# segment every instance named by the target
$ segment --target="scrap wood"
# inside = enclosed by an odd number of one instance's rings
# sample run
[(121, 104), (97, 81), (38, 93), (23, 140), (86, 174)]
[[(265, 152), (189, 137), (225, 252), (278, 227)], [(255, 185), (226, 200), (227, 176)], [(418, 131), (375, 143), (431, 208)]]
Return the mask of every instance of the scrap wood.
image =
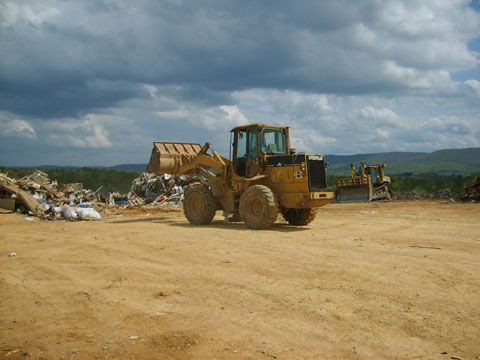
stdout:
[(43, 211), (39, 208), (39, 204), (37, 200), (29, 193), (22, 190), (16, 185), (9, 185), (0, 183), (0, 189), (4, 190), (11, 194), (15, 194), (16, 200), (24, 204), (33, 214), (37, 215)]
[(0, 171), (0, 183), (4, 184), (11, 185), (15, 184), (15, 179), (8, 177), (8, 174), (2, 173)]
[(23, 177), (23, 178), (16, 180), (16, 184), (22, 187), (27, 187), (33, 189), (36, 191), (41, 191), (42, 188), (49, 193), (56, 196), (57, 192), (56, 188), (57, 184), (56, 181), (52, 181), (48, 178), (48, 174), (47, 174), (37, 169), (31, 174)]

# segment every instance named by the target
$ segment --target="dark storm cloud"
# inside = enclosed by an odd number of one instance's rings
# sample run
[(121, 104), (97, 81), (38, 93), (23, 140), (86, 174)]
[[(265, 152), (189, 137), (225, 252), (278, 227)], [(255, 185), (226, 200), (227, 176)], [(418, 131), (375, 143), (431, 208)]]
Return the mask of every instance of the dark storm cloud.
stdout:
[[(422, 38), (420, 30), (397, 27), (396, 20), (386, 23), (384, 17), (385, 8), (374, 2), (337, 1), (333, 2), (305, 1), (302, 5), (289, 1), (268, 2), (250, 1), (142, 1), (133, 3), (105, 1), (71, 2), (46, 1), (34, 3), (4, 3), (3, 7), (8, 10), (2, 21), (1, 45), (5, 55), (0, 60), (1, 101), (3, 110), (39, 118), (76, 116), (117, 105), (126, 100), (146, 96), (142, 84), (179, 86), (179, 98), (207, 105), (231, 103), (230, 92), (255, 88), (272, 88), (341, 95), (348, 94), (393, 94), (415, 88), (401, 76), (402, 65), (421, 72), (424, 67), (433, 69), (450, 60), (441, 50), (427, 58), (412, 56), (419, 49), (414, 47)], [(382, 44), (385, 34), (392, 38)], [(394, 68), (384, 68), (389, 60)], [(473, 59), (459, 59), (464, 64)], [(410, 45), (412, 51), (405, 53)], [(423, 77), (422, 73), (413, 76)]]

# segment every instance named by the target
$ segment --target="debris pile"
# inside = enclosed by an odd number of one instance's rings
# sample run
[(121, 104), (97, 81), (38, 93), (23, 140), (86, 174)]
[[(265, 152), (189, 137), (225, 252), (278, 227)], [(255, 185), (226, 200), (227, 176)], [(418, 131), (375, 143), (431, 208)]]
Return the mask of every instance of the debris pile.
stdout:
[(79, 183), (73, 184), (60, 184), (55, 180), (50, 180), (47, 174), (37, 169), (31, 174), (19, 179), (15, 179), (9, 178), (6, 174), (0, 173), (0, 208), (9, 211), (17, 211), (37, 216), (41, 218), (50, 219), (75, 219), (100, 218), (100, 215), (92, 208), (97, 205), (92, 202), (95, 198), (95, 194), (90, 190), (83, 189), (83, 185)]
[(145, 172), (138, 178), (132, 181), (130, 191), (126, 194), (121, 194), (117, 192), (111, 192), (103, 185), (94, 192), (83, 188), (83, 183), (60, 184), (55, 180), (49, 179), (48, 174), (36, 169), (33, 173), (20, 179), (9, 178), (6, 174), (0, 173), (0, 208), (9, 211), (16, 211), (46, 219), (100, 219), (100, 212), (105, 212), (110, 208), (154, 207), (158, 206), (163, 209), (179, 207), (183, 200), (184, 194), (183, 187), (203, 179), (196, 177), (182, 176), (174, 177), (169, 174), (158, 175)]
[(463, 201), (480, 202), (480, 177), (475, 177), (465, 188), (465, 192), (458, 198)]
[(169, 205), (183, 203), (184, 192), (183, 188), (188, 185), (195, 182), (202, 181), (196, 176), (186, 176), (182, 175), (175, 177), (169, 174), (164, 174), (158, 175), (151, 173), (143, 172), (140, 177), (133, 180), (131, 186), (131, 193), (137, 194), (145, 204), (156, 204)]
[(443, 189), (445, 190), (441, 190), (434, 193), (429, 193), (407, 192), (395, 192), (394, 199), (398, 200), (402, 200), (425, 199), (451, 199), (455, 197), (453, 193), (449, 190)]

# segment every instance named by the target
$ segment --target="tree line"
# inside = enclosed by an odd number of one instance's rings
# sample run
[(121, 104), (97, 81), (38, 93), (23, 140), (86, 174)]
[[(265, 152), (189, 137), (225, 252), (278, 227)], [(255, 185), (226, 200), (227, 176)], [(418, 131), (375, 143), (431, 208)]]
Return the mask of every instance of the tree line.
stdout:
[[(58, 181), (58, 183), (82, 183), (85, 189), (90, 189), (94, 191), (102, 185), (112, 192), (116, 191), (122, 193), (127, 193), (130, 189), (132, 180), (140, 176), (142, 171), (116, 170), (101, 168), (41, 168), (38, 169), (48, 174), (49, 178)], [(457, 175), (441, 175), (433, 173), (423, 174), (406, 173), (404, 174), (391, 176), (392, 186), (394, 192), (411, 192), (432, 194), (444, 190), (450, 191), (455, 195), (459, 195), (463, 193), (465, 188), (479, 173), (473, 173), (469, 176)], [(18, 179), (30, 174), (35, 170), (32, 168), (4, 167), (0, 166), (0, 172), (7, 173), (9, 177)], [(336, 180), (346, 176), (328, 175), (327, 180), (330, 189), (334, 189)]]
[[(142, 172), (140, 171), (115, 170), (102, 168), (85, 168), (41, 168), (37, 169), (49, 174), (48, 175), (51, 180), (57, 180), (59, 184), (78, 183), (82, 183), (84, 189), (96, 190), (102, 185), (111, 192), (127, 193), (130, 189), (131, 184), (133, 179), (139, 177)], [(0, 167), (0, 172), (7, 173), (10, 178), (18, 179), (33, 173), (34, 168), (14, 168)]]

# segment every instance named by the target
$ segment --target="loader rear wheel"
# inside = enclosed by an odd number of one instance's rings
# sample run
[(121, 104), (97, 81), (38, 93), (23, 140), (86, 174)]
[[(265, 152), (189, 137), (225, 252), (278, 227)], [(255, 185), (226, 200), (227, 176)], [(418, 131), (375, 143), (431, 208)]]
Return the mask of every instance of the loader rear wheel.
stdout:
[(289, 225), (296, 225), (300, 226), (309, 224), (315, 219), (318, 209), (316, 208), (308, 208), (304, 209), (296, 208), (290, 208), (283, 214), (284, 218), (288, 221)]
[(217, 202), (212, 193), (205, 185), (194, 185), (185, 192), (183, 205), (184, 209), (184, 213), (189, 222), (194, 225), (204, 225), (209, 224), (212, 220), (218, 207)]
[(271, 189), (263, 185), (252, 185), (245, 190), (241, 197), (239, 209), (242, 218), (247, 226), (253, 229), (265, 229), (273, 225), (277, 218), (279, 210), (277, 201)]

